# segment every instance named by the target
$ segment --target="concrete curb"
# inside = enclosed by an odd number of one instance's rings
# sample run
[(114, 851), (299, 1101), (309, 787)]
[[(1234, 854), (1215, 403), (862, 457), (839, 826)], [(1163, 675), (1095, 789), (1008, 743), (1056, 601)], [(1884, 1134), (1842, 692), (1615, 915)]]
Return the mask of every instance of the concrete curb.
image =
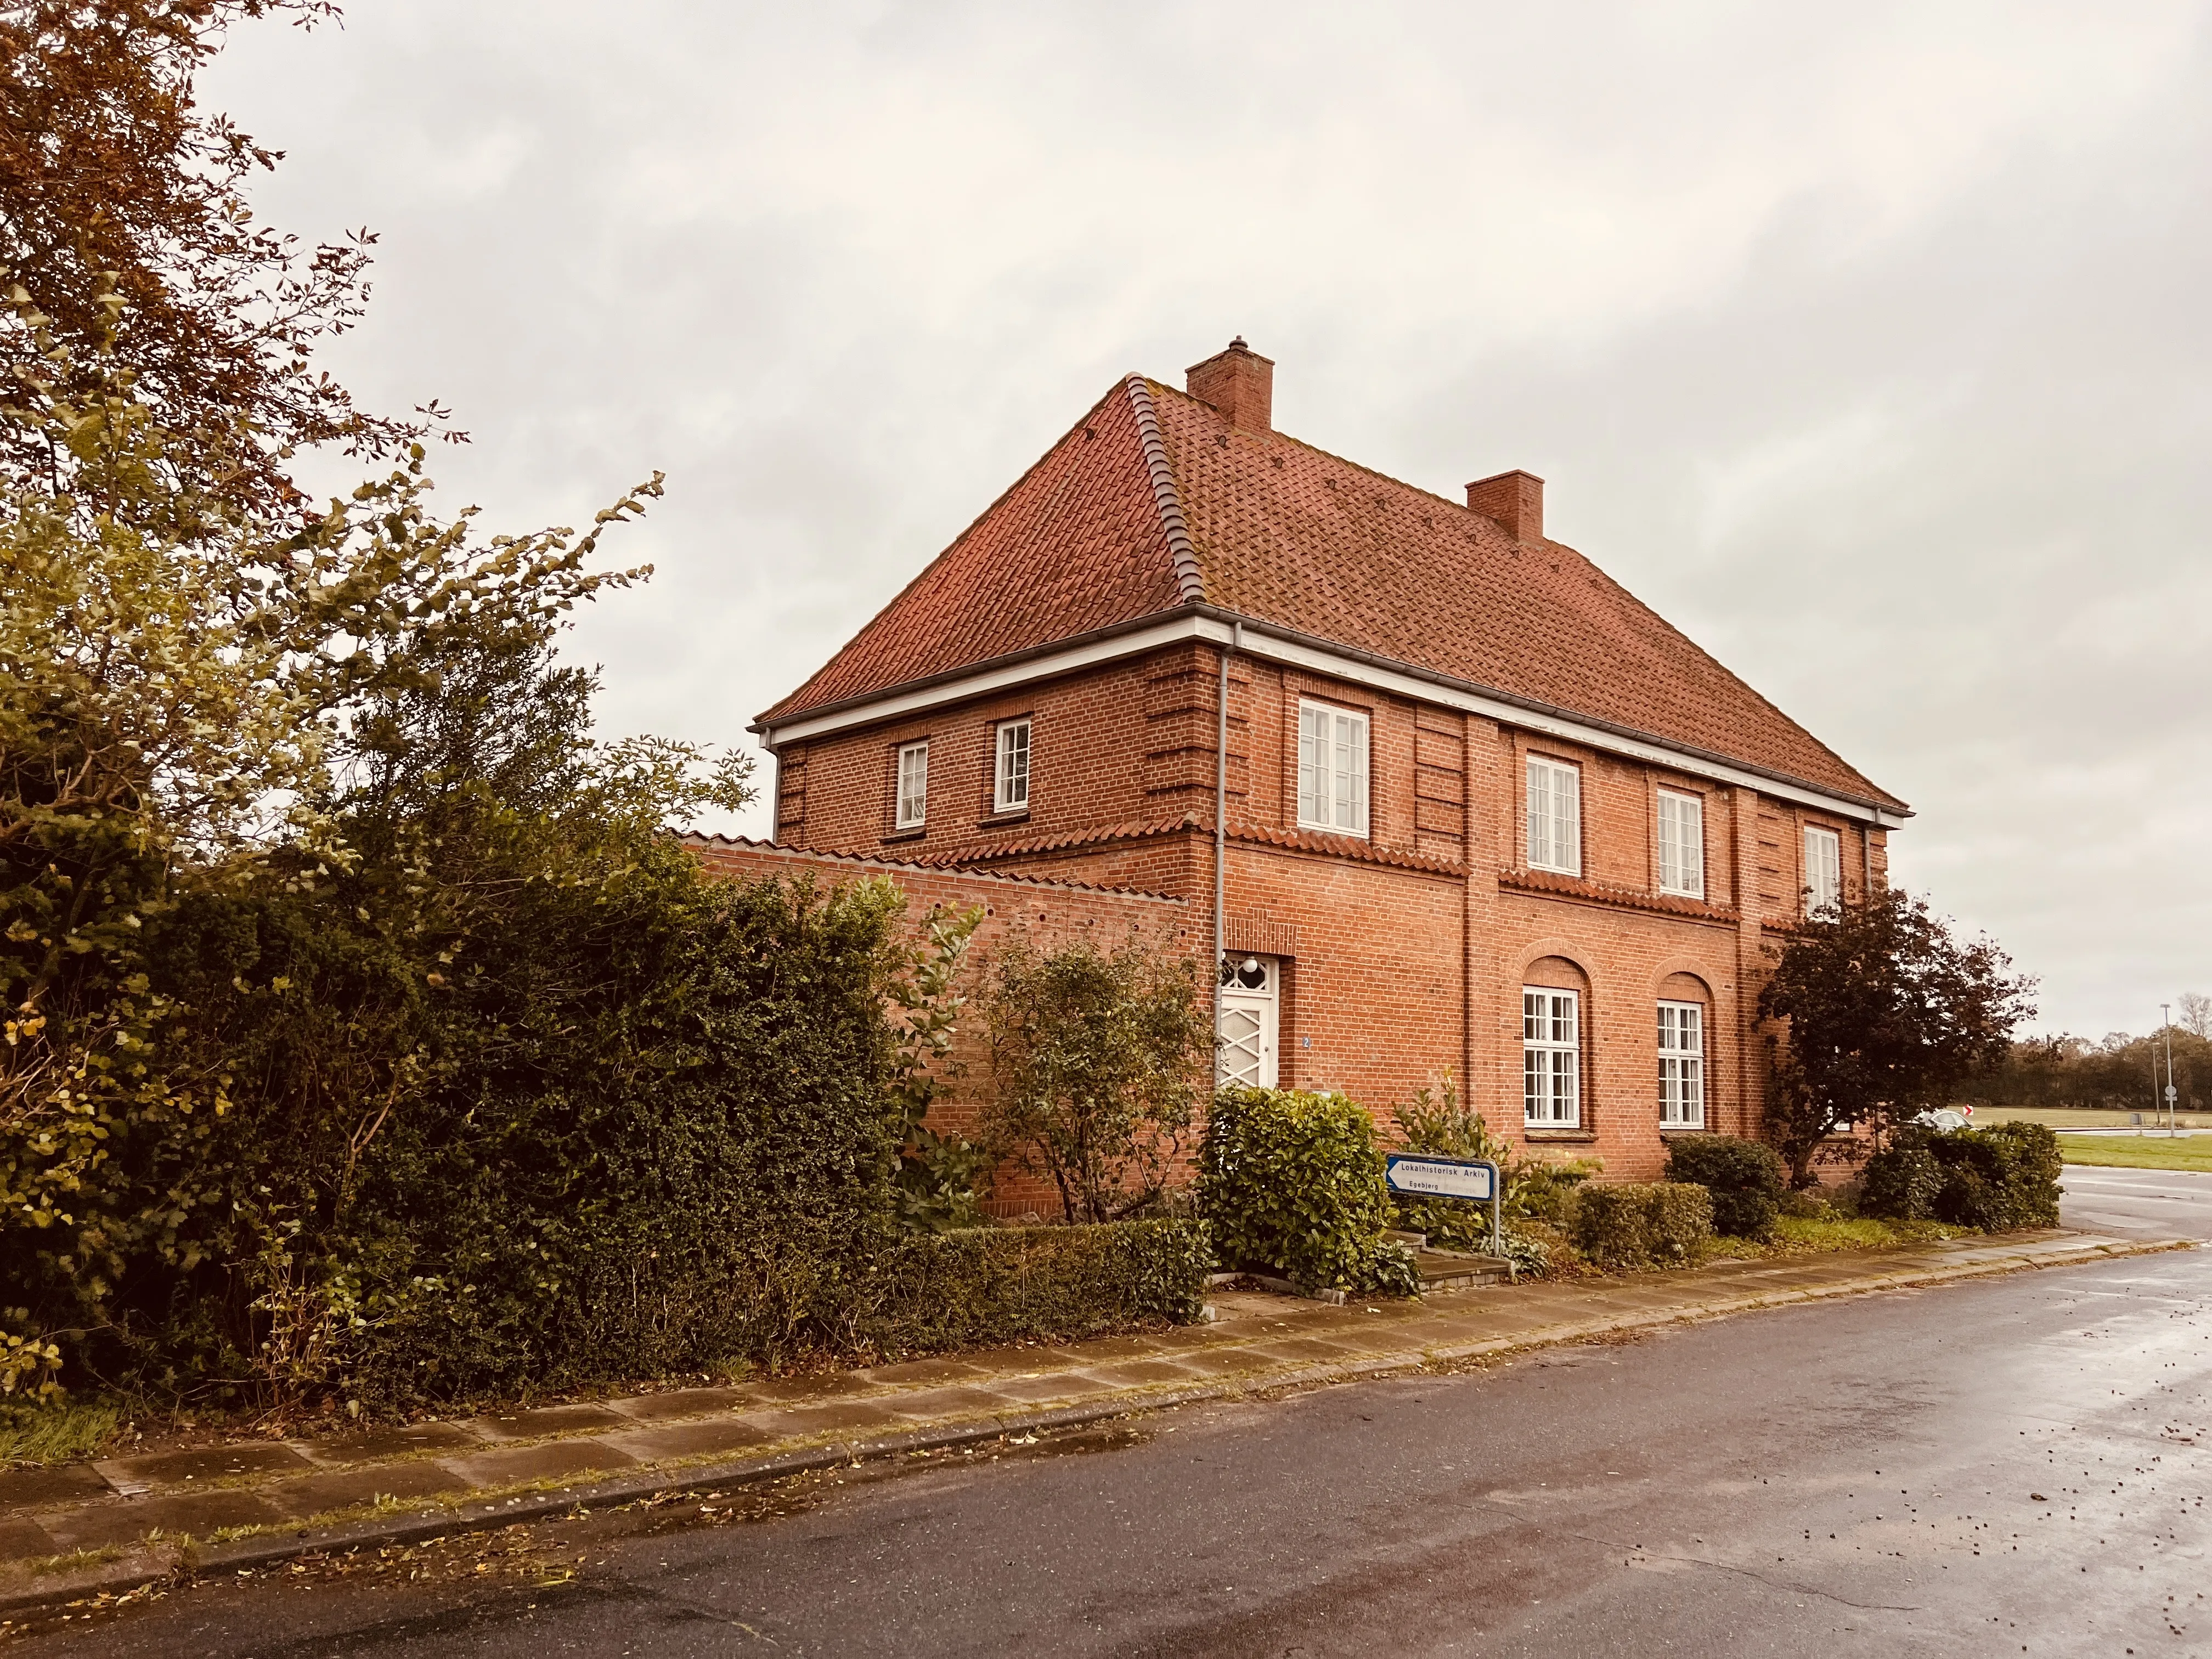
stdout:
[(710, 1486), (744, 1486), (915, 1451), (975, 1443), (1224, 1399), (1264, 1398), (1314, 1388), (1417, 1372), (1433, 1366), (1535, 1350), (1632, 1330), (1653, 1329), (1843, 1297), (2198, 1248), (2193, 1240), (2111, 1241), (2062, 1251), (2008, 1253), (1949, 1266), (1880, 1273), (1825, 1285), (1727, 1297), (1682, 1307), (1627, 1312), (1475, 1340), (1190, 1383), (1131, 1387), (1096, 1401), (957, 1420), (742, 1458), (666, 1465), (601, 1481), (458, 1504), (434, 1514), (381, 1516), (328, 1528), (287, 1528), (207, 1547), (139, 1547), (123, 1559), (43, 1583), (0, 1590), (0, 1615), (34, 1612), (106, 1595), (120, 1595), (179, 1574), (246, 1571), (307, 1554), (413, 1543), (520, 1522), (568, 1516)]

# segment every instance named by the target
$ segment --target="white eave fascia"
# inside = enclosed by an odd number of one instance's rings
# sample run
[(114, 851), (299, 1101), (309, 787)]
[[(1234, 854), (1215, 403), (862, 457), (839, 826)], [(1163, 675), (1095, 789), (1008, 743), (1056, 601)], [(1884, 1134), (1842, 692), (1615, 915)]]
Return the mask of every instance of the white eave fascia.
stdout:
[(1173, 613), (1160, 621), (1035, 653), (970, 674), (958, 675), (781, 721), (763, 721), (755, 726), (770, 750), (855, 726), (887, 720), (1187, 641), (1237, 645), (1243, 653), (1437, 706), (1479, 714), (1512, 726), (1725, 784), (1743, 787), (1885, 830), (1902, 826), (1906, 814), (1832, 793), (1704, 753), (1587, 722), (1328, 648), (1252, 620), (1193, 609)]

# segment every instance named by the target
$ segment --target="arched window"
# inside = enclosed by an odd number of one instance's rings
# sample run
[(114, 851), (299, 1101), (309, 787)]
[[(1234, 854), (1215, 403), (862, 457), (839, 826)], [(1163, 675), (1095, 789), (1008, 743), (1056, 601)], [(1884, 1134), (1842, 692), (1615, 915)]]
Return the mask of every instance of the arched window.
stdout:
[(1711, 998), (1702, 981), (1687, 974), (1674, 974), (1662, 984), (1656, 1006), (1657, 1077), (1662, 1129), (1699, 1129), (1706, 1127), (1706, 1056)]
[(1586, 979), (1576, 964), (1554, 956), (1535, 961), (1524, 971), (1522, 994), (1524, 1125), (1530, 1129), (1568, 1129), (1582, 1127), (1583, 1082), (1582, 1058)]

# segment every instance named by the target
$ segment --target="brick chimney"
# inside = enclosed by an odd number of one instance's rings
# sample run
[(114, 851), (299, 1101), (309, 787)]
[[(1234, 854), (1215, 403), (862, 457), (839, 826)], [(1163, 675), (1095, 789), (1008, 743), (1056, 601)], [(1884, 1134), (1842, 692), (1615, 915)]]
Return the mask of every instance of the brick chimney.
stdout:
[(1543, 539), (1543, 479), (1524, 471), (1516, 469), (1473, 482), (1466, 486), (1468, 507), (1496, 520), (1516, 541), (1531, 542)]
[(1187, 369), (1187, 390), (1192, 396), (1217, 408), (1233, 426), (1261, 433), (1271, 430), (1273, 362), (1253, 352), (1240, 335), (1223, 351)]

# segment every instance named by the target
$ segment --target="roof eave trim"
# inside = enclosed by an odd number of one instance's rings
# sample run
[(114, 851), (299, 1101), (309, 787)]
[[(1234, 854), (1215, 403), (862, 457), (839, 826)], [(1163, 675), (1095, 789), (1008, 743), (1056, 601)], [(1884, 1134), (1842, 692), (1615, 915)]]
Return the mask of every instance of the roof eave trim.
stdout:
[(1150, 386), (1142, 375), (1133, 373), (1125, 377), (1125, 386), (1138, 425), (1140, 444), (1164, 534), (1169, 547), (1181, 604), (1188, 606), (1205, 604), (1204, 581), (1175, 479)]
[[(1070, 656), (1075, 659), (1039, 671), (1041, 676), (1085, 666), (1103, 647), (1113, 656), (1152, 647), (1151, 639), (1130, 642), (1126, 636), (1183, 622), (1172, 635), (1163, 635), (1161, 641), (1191, 636), (1188, 620), (1195, 611), (1178, 606), (912, 679), (816, 705), (779, 712), (773, 709), (758, 716), (745, 728), (775, 744), (776, 732), (829, 720), (842, 725), (891, 718), (931, 692), (945, 686), (967, 687), (980, 678), (1003, 677), (1041, 659)], [(838, 718), (886, 703), (898, 705), (876, 714), (861, 712), (851, 721)], [(953, 696), (974, 695), (964, 688)]]
[(1874, 813), (1877, 821), (1894, 824), (1915, 815), (1908, 805), (1893, 799), (1860, 795), (1736, 757), (1470, 681), (1208, 605), (1200, 607), (1200, 614), (1226, 623), (1242, 623), (1248, 644), (1255, 635), (1268, 635), (1328, 658), (1354, 662), (1388, 673), (1595, 733), (1600, 733), (1715, 767), (1724, 767)]
[(1899, 827), (1913, 812), (1902, 802), (1843, 791), (1735, 757), (1332, 642), (1210, 605), (1165, 611), (831, 703), (757, 720), (748, 727), (771, 746), (904, 715), (1188, 640), (1227, 644), (1241, 624), (1243, 650), (1327, 674), (1500, 718), (1506, 722), (1726, 781), (1742, 782), (1887, 828)]

